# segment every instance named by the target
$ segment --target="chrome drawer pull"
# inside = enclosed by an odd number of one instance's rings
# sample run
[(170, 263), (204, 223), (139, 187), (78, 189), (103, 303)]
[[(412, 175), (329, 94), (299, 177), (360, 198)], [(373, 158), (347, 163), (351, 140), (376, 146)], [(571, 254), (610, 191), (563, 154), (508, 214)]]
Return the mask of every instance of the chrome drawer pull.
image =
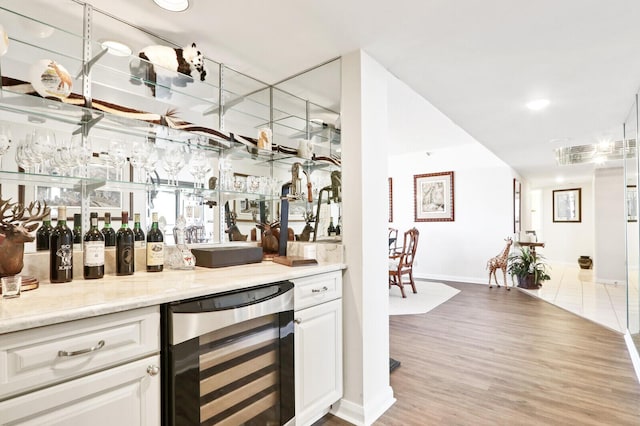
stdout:
[(312, 289), (312, 293), (316, 293), (325, 292), (329, 290), (327, 286), (323, 286), (322, 289)]
[(155, 376), (159, 374), (160, 370), (160, 369), (158, 366), (154, 365), (149, 365), (147, 368), (147, 373), (151, 376)]
[(303, 321), (302, 320), (301, 318), (295, 318), (294, 321), (294, 323), (299, 324)]
[(58, 357), (70, 357), (79, 355), (96, 351), (100, 349), (105, 345), (105, 341), (104, 340), (100, 340), (96, 346), (87, 349), (83, 349), (81, 350), (68, 352), (66, 351), (59, 351), (58, 353)]

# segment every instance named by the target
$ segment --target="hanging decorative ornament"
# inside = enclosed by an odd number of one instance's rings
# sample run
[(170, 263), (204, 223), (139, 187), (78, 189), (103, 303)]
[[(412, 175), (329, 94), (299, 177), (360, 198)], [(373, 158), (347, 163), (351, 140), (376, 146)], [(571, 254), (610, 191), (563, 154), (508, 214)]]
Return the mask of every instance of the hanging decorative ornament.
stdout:
[(8, 47), (9, 39), (7, 34), (3, 26), (1, 24), (0, 27), (0, 56), (2, 56), (7, 53)]
[(68, 97), (71, 92), (73, 81), (72, 77), (64, 67), (52, 60), (46, 59), (41, 59), (31, 66), (29, 74), (31, 84), (38, 94), (43, 97), (49, 97), (64, 98)]

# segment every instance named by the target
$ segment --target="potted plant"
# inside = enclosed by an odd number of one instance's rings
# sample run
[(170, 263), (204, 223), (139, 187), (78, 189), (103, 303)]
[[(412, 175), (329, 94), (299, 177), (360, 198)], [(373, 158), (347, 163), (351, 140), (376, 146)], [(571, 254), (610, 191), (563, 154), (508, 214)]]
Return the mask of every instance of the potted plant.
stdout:
[(549, 267), (545, 261), (544, 256), (534, 253), (527, 247), (522, 247), (519, 252), (511, 254), (508, 259), (507, 271), (512, 277), (516, 276), (518, 280), (518, 287), (529, 289), (538, 289), (543, 281), (550, 279), (548, 272)]

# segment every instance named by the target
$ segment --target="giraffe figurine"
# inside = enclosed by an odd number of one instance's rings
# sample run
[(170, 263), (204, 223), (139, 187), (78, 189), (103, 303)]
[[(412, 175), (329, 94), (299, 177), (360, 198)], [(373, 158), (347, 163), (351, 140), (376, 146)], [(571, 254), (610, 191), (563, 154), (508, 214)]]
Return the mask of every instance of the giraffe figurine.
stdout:
[(508, 260), (508, 255), (513, 241), (510, 237), (506, 239), (506, 245), (504, 249), (501, 253), (494, 257), (490, 259), (487, 263), (487, 269), (489, 269), (489, 288), (492, 288), (491, 281), (491, 275), (493, 274), (494, 279), (498, 288), (500, 287), (497, 280), (496, 271), (501, 268), (504, 278), (505, 289), (510, 290), (506, 276), (506, 272)]

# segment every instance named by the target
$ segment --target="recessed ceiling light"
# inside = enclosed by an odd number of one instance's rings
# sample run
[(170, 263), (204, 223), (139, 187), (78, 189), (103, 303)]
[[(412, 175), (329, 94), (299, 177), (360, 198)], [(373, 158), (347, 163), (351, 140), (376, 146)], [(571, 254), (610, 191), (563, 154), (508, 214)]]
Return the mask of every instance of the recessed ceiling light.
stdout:
[(101, 43), (101, 47), (108, 49), (108, 53), (109, 53), (115, 56), (127, 56), (131, 55), (132, 51), (130, 47), (120, 42), (112, 40), (106, 40)]
[(558, 183), (563, 183), (565, 179), (564, 178), (563, 176), (558, 176), (555, 178), (555, 182)]
[(189, 0), (154, 0), (155, 3), (160, 7), (166, 10), (176, 12), (180, 12), (186, 10), (189, 6)]
[(526, 104), (527, 108), (534, 111), (541, 110), (545, 108), (549, 105), (550, 101), (547, 99), (538, 99), (531, 101)]

